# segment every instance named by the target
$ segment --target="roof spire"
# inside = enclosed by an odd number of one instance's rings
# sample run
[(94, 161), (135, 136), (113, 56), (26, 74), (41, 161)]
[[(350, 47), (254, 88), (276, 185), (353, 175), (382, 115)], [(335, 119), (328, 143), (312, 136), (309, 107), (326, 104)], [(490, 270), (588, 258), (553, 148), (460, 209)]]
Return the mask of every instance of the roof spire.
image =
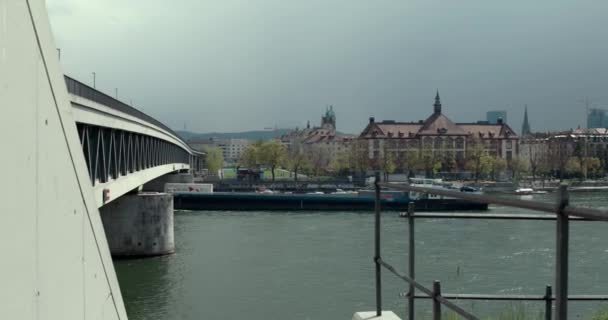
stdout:
[(531, 131), (528, 119), (527, 104), (525, 106), (524, 121), (523, 119), (522, 130), (522, 136), (530, 135), (531, 133)]
[(437, 90), (435, 99), (434, 108), (434, 113), (441, 113), (441, 105), (439, 93), (437, 88)]

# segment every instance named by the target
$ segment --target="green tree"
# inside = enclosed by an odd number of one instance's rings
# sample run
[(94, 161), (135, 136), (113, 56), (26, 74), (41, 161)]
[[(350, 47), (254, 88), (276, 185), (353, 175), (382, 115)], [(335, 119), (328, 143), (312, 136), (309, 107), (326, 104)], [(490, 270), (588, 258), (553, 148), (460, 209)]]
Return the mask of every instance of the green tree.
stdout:
[(511, 159), (510, 163), (509, 164), (512, 174), (512, 178), (516, 181), (520, 179), (521, 175), (526, 171), (527, 167), (527, 163), (522, 159), (518, 157)]
[(586, 160), (587, 169), (588, 173), (595, 177), (596, 176), (600, 174), (601, 174), (602, 170), (601, 160), (599, 158), (595, 157), (587, 157)]
[(258, 169), (262, 162), (261, 157), (261, 148), (264, 142), (258, 141), (254, 143), (247, 146), (241, 155), (240, 164), (245, 166), (250, 169)]
[(486, 149), (484, 142), (479, 139), (477, 139), (467, 144), (467, 155), (466, 153), (467, 160), (465, 166), (468, 170), (473, 172), (476, 183), (479, 179), (480, 175), (484, 173), (488, 173), (490, 169), (490, 164), (492, 160)]
[(579, 158), (577, 157), (570, 157), (566, 163), (565, 168), (566, 173), (570, 175), (579, 176), (582, 172), (581, 163)]
[(504, 171), (507, 167), (507, 161), (501, 157), (497, 156), (498, 157), (492, 157), (490, 161), (490, 169), (491, 175), (493, 180), (496, 180), (500, 175), (500, 173)]
[(421, 154), (418, 150), (414, 149), (413, 149), (406, 151), (406, 157), (402, 163), (403, 167), (402, 166), (403, 171), (407, 173), (409, 177), (410, 176), (414, 176), (414, 172), (417, 170), (423, 169), (422, 162), (420, 158)]
[(370, 163), (368, 147), (368, 143), (367, 140), (355, 140), (350, 143), (348, 149), (348, 160), (349, 164), (353, 171), (358, 173), (358, 174), (362, 175), (369, 169)]
[(288, 150), (287, 155), (286, 164), (289, 169), (294, 173), (294, 179), (297, 183), (298, 179), (298, 174), (309, 165), (308, 158), (304, 152), (303, 147), (300, 143), (296, 142), (297, 143), (292, 144)]
[(420, 153), (418, 159), (418, 166), (422, 168), (425, 172), (425, 177), (432, 178), (442, 166), (442, 161), (441, 163), (442, 158), (440, 153), (432, 150), (430, 147), (424, 147)]
[(393, 153), (385, 149), (383, 153), (381, 155), (379, 161), (379, 165), (380, 169), (383, 173), (384, 177), (384, 181), (387, 182), (388, 180), (389, 175), (395, 171), (396, 167), (395, 161), (396, 161), (394, 156)]
[(318, 177), (325, 173), (330, 164), (331, 156), (327, 145), (321, 144), (315, 144), (311, 146), (307, 156), (310, 163), (310, 172), (314, 175)]
[(274, 140), (267, 141), (262, 144), (259, 149), (260, 157), (261, 162), (269, 167), (270, 167), (273, 183), (275, 180), (275, 170), (280, 166), (284, 164), (286, 159), (287, 153), (286, 147), (278, 140)]
[(223, 153), (220, 147), (215, 147), (207, 146), (202, 149), (205, 153), (205, 166), (210, 173), (217, 173), (223, 166), (224, 161), (223, 157)]

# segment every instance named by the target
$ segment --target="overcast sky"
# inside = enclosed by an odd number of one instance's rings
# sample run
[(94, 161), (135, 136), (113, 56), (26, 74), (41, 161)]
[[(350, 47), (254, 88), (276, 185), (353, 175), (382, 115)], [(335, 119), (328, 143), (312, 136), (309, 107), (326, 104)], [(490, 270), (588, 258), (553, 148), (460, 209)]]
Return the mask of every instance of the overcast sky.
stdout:
[(445, 113), (456, 122), (484, 120), (486, 110), (503, 109), (508, 111), (508, 122), (518, 133), (521, 129), (524, 104), (528, 104), (532, 130), (566, 129), (584, 125), (584, 104), (580, 101), (587, 96), (597, 107), (608, 107), (608, 0), (520, 0), (499, 1), (477, 0), (442, 1), (428, 0), (178, 0), (47, 0), (55, 41), (61, 49), (61, 62), (65, 73), (90, 85), (93, 71), (97, 73), (97, 88), (113, 95), (117, 86), (119, 98), (136, 106), (174, 128), (200, 132), (217, 131), (239, 131), (269, 127), (303, 127), (308, 120), (317, 125), (326, 105), (334, 104), (338, 129), (345, 132), (360, 132), (372, 115), (381, 120), (413, 121), (426, 118), (431, 112), (435, 90), (439, 88)]

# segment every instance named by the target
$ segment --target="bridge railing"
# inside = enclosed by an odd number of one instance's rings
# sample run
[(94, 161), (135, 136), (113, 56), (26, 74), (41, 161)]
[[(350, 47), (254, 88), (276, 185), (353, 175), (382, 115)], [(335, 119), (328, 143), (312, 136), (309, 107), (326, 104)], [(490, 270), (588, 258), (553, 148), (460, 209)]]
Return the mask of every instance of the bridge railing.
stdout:
[[(560, 186), (558, 202), (554, 205), (547, 203), (445, 190), (384, 183), (379, 183), (379, 175), (376, 175), (375, 190), (375, 242), (374, 250), (376, 297), (376, 312), (378, 316), (382, 316), (382, 299), (381, 290), (382, 284), (381, 269), (385, 268), (410, 285), (406, 295), (408, 302), (407, 314), (409, 320), (413, 320), (415, 316), (415, 299), (432, 299), (433, 320), (441, 319), (443, 305), (464, 319), (480, 319), (451, 300), (545, 301), (545, 319), (552, 320), (552, 310), (555, 305), (555, 319), (564, 320), (568, 318), (568, 300), (593, 301), (608, 300), (608, 295), (568, 295), (569, 221), (608, 221), (608, 212), (587, 208), (570, 206), (567, 185)], [(426, 287), (415, 279), (415, 218), (484, 219), (528, 220), (556, 220), (555, 289), (555, 295), (551, 286), (546, 286), (544, 295), (501, 295), (479, 294), (450, 294), (442, 293), (440, 280), (434, 281), (431, 287)], [(400, 273), (395, 267), (383, 260), (381, 256), (381, 188), (429, 194), (490, 204), (498, 204), (513, 207), (537, 211), (541, 214), (503, 214), (481, 213), (415, 213), (415, 206), (413, 202), (409, 203), (407, 212), (409, 240), (408, 255), (408, 274)], [(416, 291), (423, 292), (421, 296)]]
[(187, 143), (182, 140), (178, 134), (158, 120), (125, 103), (87, 85), (66, 75), (64, 76), (68, 92), (70, 93), (87, 99), (93, 101), (129, 115), (145, 121), (163, 129), (176, 137), (187, 145)]

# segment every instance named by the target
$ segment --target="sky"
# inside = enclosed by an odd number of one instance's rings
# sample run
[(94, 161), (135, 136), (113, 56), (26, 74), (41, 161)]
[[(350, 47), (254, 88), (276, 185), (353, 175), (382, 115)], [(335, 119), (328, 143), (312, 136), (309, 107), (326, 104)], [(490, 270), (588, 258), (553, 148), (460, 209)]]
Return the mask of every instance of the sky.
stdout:
[(567, 129), (585, 126), (585, 97), (596, 107), (608, 108), (608, 0), (521, 0), (499, 1), (477, 0), (305, 0), (46, 0), (57, 47), (61, 48), (61, 64), (66, 74), (92, 85), (92, 72), (96, 73), (96, 87), (113, 96), (118, 88), (118, 97), (174, 128), (197, 132), (258, 130), (268, 127), (304, 127), (308, 120), (317, 125), (327, 105), (334, 105), (339, 131), (359, 134), (373, 115), (378, 120), (417, 121), (430, 115), (436, 89), (440, 91), (444, 113), (457, 122), (483, 121), (487, 110), (507, 110), (509, 124), (519, 133), (522, 124), (524, 105), (528, 105), (529, 119), (533, 131)]

